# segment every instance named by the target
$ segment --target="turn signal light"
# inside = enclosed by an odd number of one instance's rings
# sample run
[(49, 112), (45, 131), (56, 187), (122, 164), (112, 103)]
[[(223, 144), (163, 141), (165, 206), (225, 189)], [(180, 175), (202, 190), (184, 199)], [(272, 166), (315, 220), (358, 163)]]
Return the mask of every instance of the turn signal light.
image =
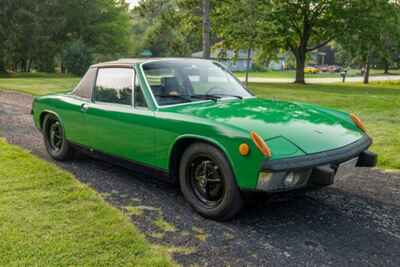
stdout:
[(251, 132), (251, 137), (256, 146), (265, 157), (271, 157), (272, 155), (272, 153), (270, 149), (263, 139), (255, 132)]
[(367, 132), (365, 125), (363, 122), (358, 116), (353, 113), (349, 115), (351, 116), (353, 122), (355, 123), (358, 128), (365, 132)]
[(240, 145), (239, 148), (239, 153), (243, 156), (247, 156), (249, 154), (250, 150), (249, 146), (245, 143), (244, 143)]

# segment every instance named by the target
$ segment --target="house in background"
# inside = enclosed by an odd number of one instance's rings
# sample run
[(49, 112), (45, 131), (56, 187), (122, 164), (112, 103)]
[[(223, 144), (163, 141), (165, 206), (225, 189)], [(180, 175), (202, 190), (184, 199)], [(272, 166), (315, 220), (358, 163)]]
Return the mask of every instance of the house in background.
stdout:
[[(231, 71), (246, 71), (248, 58), (248, 54), (247, 50), (240, 50), (237, 54), (232, 50), (224, 50), (219, 48), (217, 49), (213, 49), (211, 53), (211, 59), (215, 60), (222, 63), (223, 64)], [(203, 56), (203, 52), (199, 50), (199, 52), (194, 53), (193, 52), (192, 57), (196, 58), (200, 58)], [(251, 50), (249, 69), (252, 69), (254, 63), (252, 59), (254, 53)]]
[(335, 50), (329, 46), (325, 46), (315, 51), (314, 51), (310, 53), (311, 57), (315, 64), (320, 65), (334, 65), (336, 64), (335, 59)]

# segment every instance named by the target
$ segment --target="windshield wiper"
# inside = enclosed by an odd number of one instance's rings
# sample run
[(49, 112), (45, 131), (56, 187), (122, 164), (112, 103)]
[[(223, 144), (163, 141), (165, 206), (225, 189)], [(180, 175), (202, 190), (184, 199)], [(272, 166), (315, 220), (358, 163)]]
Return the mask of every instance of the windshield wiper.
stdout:
[(182, 95), (155, 95), (155, 97), (164, 98), (174, 98), (184, 100), (189, 102), (193, 102), (190, 100), (191, 99), (187, 97)]
[(220, 96), (220, 98), (223, 97), (234, 97), (242, 100), (243, 98), (243, 97), (238, 95), (224, 94), (209, 94), (209, 96), (213, 96), (217, 97)]
[(205, 94), (196, 94), (188, 96), (192, 98), (204, 99), (216, 101), (221, 98), (220, 96)]

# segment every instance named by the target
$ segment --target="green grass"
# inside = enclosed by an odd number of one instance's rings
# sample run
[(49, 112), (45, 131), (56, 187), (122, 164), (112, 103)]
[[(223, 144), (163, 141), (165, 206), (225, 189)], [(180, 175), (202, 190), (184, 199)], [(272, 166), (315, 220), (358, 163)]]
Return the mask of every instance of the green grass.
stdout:
[[(295, 71), (290, 70), (288, 71), (270, 71), (254, 72), (256, 71), (249, 72), (249, 77), (260, 78), (274, 78), (291, 79), (295, 79)], [(324, 73), (322, 72), (317, 74), (305, 74), (305, 78), (340, 78), (340, 73)], [(372, 69), (370, 73), (372, 77), (373, 76), (380, 76), (385, 75), (383, 70), (377, 69)], [(356, 69), (352, 69), (348, 74), (348, 76), (361, 76), (360, 70)], [(390, 75), (400, 75), (400, 70), (390, 70)], [(245, 77), (245, 72), (234, 72), (239, 77)]]
[(73, 176), (51, 164), (37, 158), (19, 148), (8, 144), (0, 138), (0, 266), (169, 266), (173, 265), (168, 253), (168, 248), (150, 245), (127, 218), (121, 212), (107, 204), (90, 188), (77, 182)]
[(400, 82), (387, 82), (383, 83), (373, 83), (369, 85), (357, 84), (302, 85), (288, 84), (250, 84), (251, 90), (260, 97), (315, 103), (321, 105), (358, 114), (364, 121), (368, 129), (369, 133), (374, 139), (374, 143), (372, 150), (379, 154), (379, 166), (388, 169), (400, 169), (400, 131)]
[(61, 92), (71, 91), (79, 81), (79, 78), (72, 76), (57, 74), (33, 73), (27, 73), (21, 74), (13, 74), (0, 76), (0, 90), (9, 90), (16, 91), (33, 95), (42, 95)]

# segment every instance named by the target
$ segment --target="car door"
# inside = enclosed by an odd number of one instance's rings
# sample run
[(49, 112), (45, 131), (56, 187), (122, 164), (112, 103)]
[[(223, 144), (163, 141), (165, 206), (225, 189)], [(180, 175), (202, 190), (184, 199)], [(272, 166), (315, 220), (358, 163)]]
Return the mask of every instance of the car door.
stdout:
[(60, 106), (61, 118), (64, 125), (64, 129), (66, 137), (70, 142), (81, 145), (85, 146), (89, 145), (90, 138), (87, 127), (85, 110), (87, 106), (91, 103), (92, 93), (96, 77), (97, 68), (90, 68), (73, 91), (71, 94), (67, 95), (63, 98), (64, 105), (61, 108)]
[(140, 85), (135, 82), (135, 72), (133, 68), (119, 67), (109, 67), (105, 68), (99, 68), (94, 89), (94, 94), (92, 103), (87, 107), (86, 114), (86, 119), (88, 127), (88, 133), (91, 135), (90, 148), (115, 156), (147, 165), (153, 165), (154, 161), (154, 157), (155, 133), (151, 123), (154, 118), (154, 112), (147, 108), (147, 103), (143, 95)]

